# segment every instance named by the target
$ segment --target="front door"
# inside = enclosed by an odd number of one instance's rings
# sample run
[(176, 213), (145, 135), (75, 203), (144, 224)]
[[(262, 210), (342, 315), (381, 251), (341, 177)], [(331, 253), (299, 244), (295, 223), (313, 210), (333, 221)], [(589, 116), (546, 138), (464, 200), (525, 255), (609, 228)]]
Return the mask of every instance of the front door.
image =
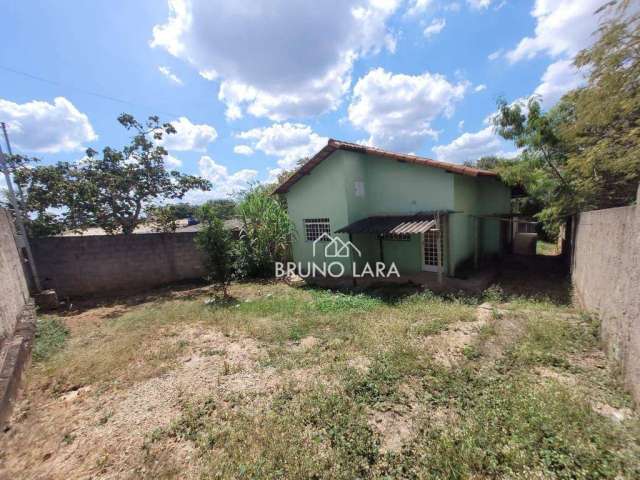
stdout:
[(439, 248), (441, 247), (438, 243), (438, 232), (432, 229), (422, 235), (422, 240), (423, 262), (422, 270), (436, 272), (439, 270), (438, 255)]

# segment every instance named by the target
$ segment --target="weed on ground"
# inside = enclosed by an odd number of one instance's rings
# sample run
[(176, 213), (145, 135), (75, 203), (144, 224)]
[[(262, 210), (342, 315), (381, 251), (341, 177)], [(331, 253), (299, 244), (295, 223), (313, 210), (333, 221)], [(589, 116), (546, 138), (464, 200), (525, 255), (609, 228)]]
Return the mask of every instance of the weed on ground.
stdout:
[(101, 307), (99, 317), (84, 311), (81, 322), (73, 313), (41, 318), (24, 394), (1, 441), (0, 476), (39, 478), (315, 478), (319, 479), (388, 478), (462, 479), (467, 478), (640, 479), (640, 423), (630, 401), (598, 346), (598, 321), (553, 296), (527, 295), (525, 290), (504, 280), (480, 296), (448, 295), (406, 290), (339, 292), (266, 283), (232, 285), (233, 302), (210, 302), (207, 293), (155, 299), (110, 311)]

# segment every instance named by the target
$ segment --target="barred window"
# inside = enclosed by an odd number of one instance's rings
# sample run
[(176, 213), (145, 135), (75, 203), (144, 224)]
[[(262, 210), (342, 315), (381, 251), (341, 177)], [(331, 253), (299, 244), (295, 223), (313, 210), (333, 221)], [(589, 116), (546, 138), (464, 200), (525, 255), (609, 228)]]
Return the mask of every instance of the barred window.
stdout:
[(409, 241), (410, 239), (410, 234), (405, 233), (401, 234), (395, 234), (387, 233), (382, 235), (384, 240), (399, 241)]
[[(330, 222), (329, 218), (314, 218), (312, 219), (304, 219), (304, 223), (305, 235), (307, 241), (314, 241), (325, 233), (329, 235), (331, 234)], [(329, 241), (329, 238), (325, 237), (320, 241)]]
[(517, 225), (517, 233), (536, 233), (536, 225), (538, 225), (534, 222), (518, 222)]

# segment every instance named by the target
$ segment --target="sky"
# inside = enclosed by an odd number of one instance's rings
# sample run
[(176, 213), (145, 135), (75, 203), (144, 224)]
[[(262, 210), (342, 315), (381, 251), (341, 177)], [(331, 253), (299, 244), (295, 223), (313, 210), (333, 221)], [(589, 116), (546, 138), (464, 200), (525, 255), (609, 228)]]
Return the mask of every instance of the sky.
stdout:
[(169, 153), (167, 165), (181, 172), (203, 176), (213, 182), (212, 192), (190, 192), (185, 200), (195, 202), (232, 195), (250, 181), (268, 181), (303, 157), (314, 155), (331, 137), (455, 163), (475, 160), (484, 155), (514, 155), (515, 147), (494, 135), (489, 119), (500, 97), (513, 101), (539, 94), (546, 109), (584, 81), (584, 73), (573, 68), (572, 56), (592, 43), (599, 19), (594, 13), (604, 0), (461, 0), (453, 2), (434, 0), (162, 0), (23, 0), (3, 3), (2, 27), (4, 41), (0, 43), (0, 120), (7, 123), (14, 152), (37, 157), (44, 163), (81, 160), (86, 148), (123, 147), (131, 135), (116, 120), (119, 114), (129, 112), (141, 120), (153, 114), (173, 124), (179, 132), (163, 142)]

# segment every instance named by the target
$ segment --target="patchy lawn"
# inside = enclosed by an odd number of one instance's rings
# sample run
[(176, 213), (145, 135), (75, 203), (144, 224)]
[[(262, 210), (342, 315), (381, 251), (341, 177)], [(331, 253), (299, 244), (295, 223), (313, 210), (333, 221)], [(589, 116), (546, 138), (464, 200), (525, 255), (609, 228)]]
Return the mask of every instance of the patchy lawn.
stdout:
[(231, 287), (235, 302), (213, 304), (202, 288), (72, 311), (64, 316), (41, 316), (34, 363), (27, 373), (25, 390), (15, 410), (9, 429), (0, 436), (0, 478), (435, 478), (640, 478), (640, 422), (597, 345), (597, 322), (559, 301), (506, 295), (510, 287), (490, 289), (482, 299), (462, 296), (443, 297), (401, 289), (347, 295), (276, 284), (249, 283)]

